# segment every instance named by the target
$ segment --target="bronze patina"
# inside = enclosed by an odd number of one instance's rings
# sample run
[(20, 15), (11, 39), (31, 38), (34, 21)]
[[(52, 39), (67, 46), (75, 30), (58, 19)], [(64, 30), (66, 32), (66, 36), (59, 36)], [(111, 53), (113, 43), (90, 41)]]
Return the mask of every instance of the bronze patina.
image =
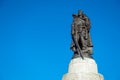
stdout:
[(81, 9), (80, 11), (79, 9), (78, 14), (74, 14), (72, 15), (73, 17), (72, 28), (71, 32), (72, 38), (72, 43), (70, 49), (71, 47), (71, 49), (74, 53), (73, 57), (72, 58), (82, 57), (80, 58), (84, 59), (85, 57), (89, 58), (92, 58), (92, 54), (93, 52), (92, 48), (93, 46), (91, 40), (90, 34), (90, 30), (91, 24), (90, 26), (90, 21), (86, 14), (85, 15)]

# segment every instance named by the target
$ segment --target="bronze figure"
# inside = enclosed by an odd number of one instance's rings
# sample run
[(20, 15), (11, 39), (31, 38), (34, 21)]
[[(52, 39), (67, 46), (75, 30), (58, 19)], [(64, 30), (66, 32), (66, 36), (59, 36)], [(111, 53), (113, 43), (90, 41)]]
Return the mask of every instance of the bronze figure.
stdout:
[(90, 29), (91, 25), (90, 27), (90, 21), (88, 17), (87, 18), (86, 13), (85, 15), (81, 9), (80, 11), (79, 9), (78, 14), (73, 14), (73, 20), (71, 33), (72, 37), (71, 51), (72, 49), (74, 51), (74, 55), (73, 58), (82, 57), (80, 58), (84, 59), (84, 57), (92, 58), (92, 56), (91, 56), (93, 52), (92, 48), (93, 46), (91, 40), (90, 33)]

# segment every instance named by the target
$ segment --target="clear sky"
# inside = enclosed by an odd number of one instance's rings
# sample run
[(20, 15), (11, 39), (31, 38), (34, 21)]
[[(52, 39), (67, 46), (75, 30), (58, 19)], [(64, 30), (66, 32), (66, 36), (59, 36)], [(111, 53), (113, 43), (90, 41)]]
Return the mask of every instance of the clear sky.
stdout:
[(70, 61), (73, 54), (73, 52), (69, 49), (71, 42), (71, 35), (70, 35), (72, 19), (72, 14), (77, 12), (80, 8), (81, 9), (88, 15), (91, 21), (92, 25), (91, 32), (92, 40), (94, 47), (94, 54), (93, 56), (97, 63), (98, 64), (99, 72), (103, 74), (105, 78), (105, 80), (119, 80), (120, 66), (120, 10), (120, 1), (118, 0), (0, 0), (0, 80), (61, 80), (63, 75), (63, 74), (67, 73), (68, 65)]

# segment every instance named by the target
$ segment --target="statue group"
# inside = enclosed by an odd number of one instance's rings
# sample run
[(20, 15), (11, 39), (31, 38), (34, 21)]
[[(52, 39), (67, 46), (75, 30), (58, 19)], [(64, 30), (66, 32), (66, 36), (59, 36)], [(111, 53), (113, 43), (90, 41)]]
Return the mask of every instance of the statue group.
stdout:
[(79, 9), (78, 14), (73, 14), (72, 31), (71, 29), (72, 41), (71, 47), (70, 47), (73, 52), (74, 52), (74, 54), (72, 58), (82, 57), (80, 58), (84, 59), (85, 57), (89, 58), (92, 58), (92, 54), (93, 52), (92, 48), (93, 46), (91, 40), (90, 34), (90, 30), (91, 24), (90, 26), (90, 21), (86, 14), (85, 15), (81, 9), (80, 11)]

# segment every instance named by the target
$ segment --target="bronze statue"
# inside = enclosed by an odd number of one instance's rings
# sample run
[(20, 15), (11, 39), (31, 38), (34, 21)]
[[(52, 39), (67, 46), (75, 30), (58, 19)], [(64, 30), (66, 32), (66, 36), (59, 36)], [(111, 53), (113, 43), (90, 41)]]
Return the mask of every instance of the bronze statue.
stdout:
[(72, 29), (71, 33), (72, 37), (71, 51), (72, 49), (74, 51), (74, 55), (73, 58), (82, 57), (80, 58), (84, 59), (84, 57), (92, 58), (92, 56), (91, 56), (93, 52), (92, 49), (93, 46), (91, 41), (90, 32), (90, 21), (88, 17), (84, 14), (82, 10), (80, 10), (79, 9), (78, 14), (73, 14), (73, 18)]

